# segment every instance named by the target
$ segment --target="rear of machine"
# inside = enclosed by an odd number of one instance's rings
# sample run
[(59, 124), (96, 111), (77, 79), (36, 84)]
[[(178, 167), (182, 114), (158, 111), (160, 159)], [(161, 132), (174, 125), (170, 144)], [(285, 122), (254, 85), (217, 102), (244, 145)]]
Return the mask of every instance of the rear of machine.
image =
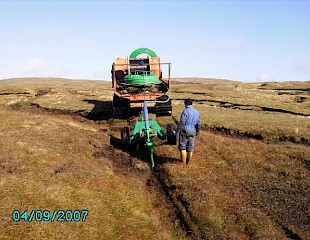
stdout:
[[(150, 112), (156, 113), (157, 116), (168, 115), (172, 115), (172, 106), (170, 98), (171, 83), (170, 78), (171, 63), (161, 63), (160, 59), (155, 52), (147, 48), (139, 48), (132, 52), (130, 56), (126, 58), (119, 58), (115, 59), (111, 69), (112, 77), (112, 86), (114, 90), (113, 101), (113, 118), (123, 118), (128, 117), (134, 114), (135, 110), (140, 111), (144, 101), (148, 101), (148, 107)], [(164, 69), (167, 76), (163, 78), (163, 67)], [(137, 57), (142, 54), (145, 56)]]

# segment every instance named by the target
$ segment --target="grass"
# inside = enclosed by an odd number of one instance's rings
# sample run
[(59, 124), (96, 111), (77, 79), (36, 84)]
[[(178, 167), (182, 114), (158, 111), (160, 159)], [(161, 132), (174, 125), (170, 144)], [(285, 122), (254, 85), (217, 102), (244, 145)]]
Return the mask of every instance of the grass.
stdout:
[[(185, 78), (173, 80), (178, 84), (174, 85), (172, 94), (175, 119), (183, 108), (183, 99), (190, 97), (196, 100), (195, 107), (202, 113), (206, 126), (211, 128), (224, 127), (236, 131), (252, 133), (268, 140), (291, 139), (292, 141), (299, 142), (303, 139), (308, 141), (310, 132), (308, 121), (309, 117), (295, 115), (273, 111), (261, 111), (260, 107), (268, 107), (283, 110), (291, 111), (297, 114), (310, 114), (310, 97), (304, 102), (295, 102), (296, 95), (277, 95), (282, 91), (273, 89), (309, 89), (310, 82), (264, 83), (248, 84), (237, 82), (231, 82), (227, 80), (199, 79), (194, 78), (190, 79)], [(15, 106), (19, 106), (25, 104), (37, 104), (44, 108), (74, 111), (83, 111), (87, 113), (91, 112), (96, 108), (97, 111), (109, 104), (111, 104), (113, 92), (109, 81), (87, 81), (56, 79), (16, 79), (8, 81), (1, 81), (0, 88), (0, 93), (29, 93), (27, 94), (12, 94), (0, 96), (0, 104)], [(240, 109), (230, 108), (215, 101), (228, 102), (234, 104), (244, 104), (249, 106), (241, 106)], [(297, 96), (306, 96), (307, 90)], [(41, 96), (36, 96), (40, 91), (46, 93)], [(92, 101), (97, 101), (97, 106), (92, 103)], [(195, 84), (189, 84), (189, 82), (195, 82)]]
[[(97, 158), (93, 156), (95, 149), (91, 142), (96, 141), (105, 147), (109, 141), (107, 135), (100, 134), (99, 127), (74, 121), (70, 116), (56, 116), (32, 112), (14, 111), (1, 106), (0, 111), (0, 127), (1, 131), (0, 148), (0, 183), (1, 187), (0, 200), (1, 223), (0, 228), (1, 239), (10, 239), (14, 238), (23, 239), (29, 238), (42, 239), (98, 239), (103, 237), (107, 239), (145, 239), (149, 238), (168, 239), (176, 239), (183, 238), (176, 231), (173, 223), (169, 224), (168, 210), (158, 204), (162, 204), (157, 195), (146, 188), (143, 180), (146, 176), (141, 177), (132, 175), (125, 177), (113, 169), (113, 158), (105, 157)], [(16, 209), (22, 211), (29, 210), (48, 210), (53, 211), (59, 209), (68, 210), (90, 210), (86, 222), (67, 222), (63, 223), (55, 222), (12, 222), (12, 212)], [(124, 158), (126, 156), (122, 153), (114, 157)]]
[[(299, 116), (289, 114), (258, 111), (246, 111), (237, 109), (217, 108), (212, 107), (205, 104), (195, 104), (195, 108), (200, 111), (204, 123), (207, 128), (225, 127), (235, 132), (252, 133), (256, 135), (260, 135), (263, 139), (270, 140), (278, 140), (282, 138), (292, 139), (293, 141), (298, 142), (303, 138), (306, 139), (310, 139), (310, 132), (309, 117)], [(183, 108), (183, 102), (180, 101), (175, 103), (173, 116), (178, 119), (179, 115)]]
[(87, 100), (92, 99), (100, 101), (111, 101), (113, 95), (113, 91), (111, 88), (111, 83), (107, 81), (94, 81), (58, 79), (25, 78), (25, 79), (2, 80), (0, 86), (0, 94), (9, 94), (1, 96), (0, 100), (0, 104), (11, 105), (20, 105), (33, 103), (45, 108), (67, 110), (71, 111), (84, 110), (89, 112), (93, 109), (94, 105), (82, 100)]
[[(193, 160), (188, 167), (178, 166), (169, 163), (165, 165), (175, 184), (179, 187), (179, 191), (190, 204), (191, 213), (206, 239), (287, 239), (278, 223), (285, 224), (290, 229), (298, 233), (306, 239), (309, 235), (307, 228), (302, 222), (306, 222), (309, 200), (307, 199), (310, 176), (307, 167), (307, 161), (309, 161), (310, 151), (308, 147), (294, 145), (290, 143), (280, 144), (268, 144), (255, 140), (250, 141), (245, 139), (229, 138), (218, 135), (203, 132), (197, 142)], [(177, 151), (172, 151), (161, 146), (155, 150), (160, 157), (170, 156), (175, 158), (179, 158)], [(298, 219), (295, 223), (292, 219)]]
[[(262, 88), (260, 83), (254, 84), (248, 84), (244, 83), (236, 84), (194, 84), (190, 85), (184, 84), (179, 84), (174, 87), (175, 94), (172, 96), (177, 99), (191, 97), (197, 100), (214, 100), (238, 104), (251, 105), (255, 106), (286, 110), (287, 111), (291, 111), (295, 113), (310, 115), (310, 101), (309, 95), (310, 81), (306, 82), (296, 82), (294, 87), (286, 83), (279, 83), (276, 85), (268, 85)], [(296, 102), (296, 96), (307, 98), (304, 102)], [(283, 92), (281, 89), (291, 89), (291, 94), (282, 94)], [(294, 91), (294, 89), (303, 89), (303, 91)], [(283, 93), (287, 93), (287, 91)]]
[[(177, 120), (183, 108), (183, 99), (190, 98), (195, 100), (194, 105), (202, 114), (203, 123), (209, 128), (227, 128), (235, 132), (239, 132), (257, 135), (264, 139), (268, 140), (291, 139), (292, 141), (299, 142), (305, 140), (309, 141), (310, 135), (309, 116), (302, 116), (305, 114), (310, 116), (310, 98), (307, 94), (310, 86), (310, 82), (292, 82), (287, 83), (279, 83), (265, 86), (263, 91), (260, 83), (256, 84), (247, 84), (243, 83), (237, 84), (217, 84), (219, 85), (201, 84), (195, 85), (177, 84), (172, 95), (174, 111), (173, 115)], [(280, 88), (285, 89), (303, 89), (306, 91), (293, 95), (278, 95)], [(306, 96), (305, 102), (295, 102), (296, 96)], [(280, 111), (290, 111), (295, 114), (279, 112)], [(269, 108), (264, 111), (261, 108)]]
[[(108, 121), (113, 93), (110, 82), (57, 79), (33, 79), (0, 80), (0, 239), (34, 238), (39, 239), (99, 239), (182, 239), (186, 238), (171, 216), (172, 210), (162, 192), (146, 183), (150, 182), (151, 174), (139, 160), (139, 156), (133, 156), (110, 144), (112, 137), (119, 139), (119, 128), (129, 123), (124, 120)], [(295, 233), (303, 239), (309, 239), (308, 221), (309, 203), (309, 145), (293, 143), (310, 139), (309, 118), (309, 106), (309, 82), (261, 83), (244, 83), (213, 79), (184, 78), (175, 80), (173, 87), (173, 117), (162, 117), (158, 119), (162, 126), (179, 119), (184, 106), (182, 100), (189, 97), (194, 99), (194, 106), (200, 111), (204, 128), (197, 142), (193, 161), (186, 167), (174, 164), (179, 158), (178, 147), (168, 145), (163, 141), (156, 141), (155, 154), (162, 161), (161, 168), (167, 174), (179, 206), (183, 206), (192, 223), (194, 235), (210, 239), (288, 239)], [(13, 222), (11, 216), (14, 209), (25, 210), (42, 209), (88, 209), (90, 213), (86, 221), (73, 223)], [(97, 122), (91, 122), (99, 114), (105, 115)], [(228, 129), (228, 135), (218, 134), (221, 129)], [(229, 135), (245, 135), (253, 137), (241, 138)], [(303, 102), (296, 102), (297, 96), (305, 98)], [(31, 108), (34, 103), (43, 109)], [(263, 141), (256, 140), (253, 136), (260, 136)], [(140, 171), (130, 165), (140, 165)], [(292, 111), (285, 113), (277, 110)], [(78, 116), (82, 112), (84, 117)]]

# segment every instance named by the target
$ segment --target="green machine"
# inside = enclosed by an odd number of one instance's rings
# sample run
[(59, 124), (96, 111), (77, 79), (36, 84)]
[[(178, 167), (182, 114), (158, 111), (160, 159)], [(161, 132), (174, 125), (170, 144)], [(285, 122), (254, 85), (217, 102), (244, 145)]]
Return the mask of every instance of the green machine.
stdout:
[(172, 103), (170, 97), (171, 86), (172, 84), (170, 76), (171, 68), (171, 63), (167, 63), (161, 62), (161, 60), (154, 51), (148, 48), (138, 48), (131, 53), (129, 57), (125, 58), (118, 58), (114, 59), (111, 70), (112, 80), (112, 87), (114, 91), (112, 104), (113, 114), (113, 118), (126, 118), (131, 116), (138, 111), (139, 111), (144, 101), (148, 101), (148, 110), (158, 116), (171, 116), (172, 112)]
[(143, 106), (143, 110), (140, 116), (140, 119), (136, 123), (132, 134), (130, 134), (130, 129), (127, 125), (121, 129), (121, 140), (123, 145), (128, 145), (131, 143), (142, 143), (148, 148), (149, 160), (151, 161), (152, 169), (154, 169), (156, 165), (154, 158), (154, 149), (155, 145), (154, 138), (157, 137), (162, 140), (167, 140), (168, 144), (172, 145), (176, 145), (176, 128), (177, 128), (175, 124), (167, 124), (166, 128), (166, 132), (160, 127), (159, 123), (155, 120), (149, 120), (148, 114), (147, 101), (144, 101)]

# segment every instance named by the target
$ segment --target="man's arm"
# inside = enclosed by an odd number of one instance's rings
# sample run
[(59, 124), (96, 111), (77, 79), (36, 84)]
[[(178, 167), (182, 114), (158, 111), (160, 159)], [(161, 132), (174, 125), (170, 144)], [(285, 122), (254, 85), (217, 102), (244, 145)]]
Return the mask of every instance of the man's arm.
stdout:
[(179, 134), (184, 128), (186, 121), (187, 115), (185, 111), (183, 111), (181, 115), (180, 120), (178, 124), (177, 130), (177, 134)]
[(195, 124), (196, 132), (196, 136), (197, 138), (199, 134), (201, 129), (201, 120), (199, 112), (198, 115), (198, 121), (196, 125)]

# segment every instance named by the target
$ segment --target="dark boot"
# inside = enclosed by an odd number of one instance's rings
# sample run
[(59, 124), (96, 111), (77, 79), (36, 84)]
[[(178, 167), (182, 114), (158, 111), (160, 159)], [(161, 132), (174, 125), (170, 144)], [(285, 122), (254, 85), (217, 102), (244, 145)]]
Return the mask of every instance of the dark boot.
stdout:
[(187, 152), (187, 155), (186, 164), (190, 164), (189, 163), (191, 160), (193, 156), (193, 152)]

